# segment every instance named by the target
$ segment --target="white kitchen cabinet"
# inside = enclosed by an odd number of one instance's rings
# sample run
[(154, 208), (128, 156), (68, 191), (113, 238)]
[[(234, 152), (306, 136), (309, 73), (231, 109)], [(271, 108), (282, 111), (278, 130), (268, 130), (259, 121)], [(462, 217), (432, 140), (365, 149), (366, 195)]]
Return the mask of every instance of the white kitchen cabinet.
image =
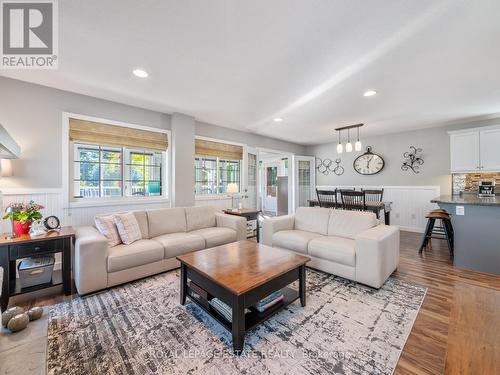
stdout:
[(480, 131), (480, 165), (482, 171), (500, 171), (500, 128), (496, 129), (492, 129), (484, 130)]
[(471, 172), (494, 171), (500, 171), (500, 125), (491, 127), (468, 129), (449, 132), (450, 136), (451, 166), (451, 172)]
[(454, 133), (450, 135), (451, 163), (451, 168), (452, 172), (463, 172), (480, 170), (479, 149), (479, 132), (475, 131), (467, 131), (469, 132)]

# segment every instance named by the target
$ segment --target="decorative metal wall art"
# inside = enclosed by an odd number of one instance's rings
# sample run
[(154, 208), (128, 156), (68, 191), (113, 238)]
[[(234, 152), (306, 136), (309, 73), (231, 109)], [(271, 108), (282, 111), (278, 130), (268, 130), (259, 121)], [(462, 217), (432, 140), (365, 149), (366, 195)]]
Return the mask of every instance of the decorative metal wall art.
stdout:
[(410, 146), (410, 151), (403, 154), (403, 156), (406, 160), (402, 164), (401, 168), (404, 172), (410, 169), (415, 173), (419, 173), (420, 166), (424, 164), (424, 161), (418, 154), (422, 152), (422, 148), (417, 148), (413, 146)]
[(325, 175), (328, 175), (329, 173), (333, 173), (338, 176), (342, 175), (344, 172), (344, 168), (340, 165), (341, 161), (341, 159), (337, 159), (334, 161), (328, 158), (324, 159), (316, 158), (316, 169), (321, 173)]

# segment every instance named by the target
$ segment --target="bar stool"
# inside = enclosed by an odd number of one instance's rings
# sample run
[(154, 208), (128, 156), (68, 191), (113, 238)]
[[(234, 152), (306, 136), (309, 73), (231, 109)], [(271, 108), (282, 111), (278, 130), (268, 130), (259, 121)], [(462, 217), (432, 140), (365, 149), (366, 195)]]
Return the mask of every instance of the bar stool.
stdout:
[[(453, 258), (454, 252), (454, 233), (451, 221), (451, 218), (447, 211), (443, 209), (437, 209), (430, 212), (426, 217), (428, 220), (425, 232), (419, 250), (419, 254), (421, 254), (426, 246), (430, 244), (431, 238), (446, 240), (450, 254)], [(435, 226), (436, 220), (441, 220), (441, 226)]]

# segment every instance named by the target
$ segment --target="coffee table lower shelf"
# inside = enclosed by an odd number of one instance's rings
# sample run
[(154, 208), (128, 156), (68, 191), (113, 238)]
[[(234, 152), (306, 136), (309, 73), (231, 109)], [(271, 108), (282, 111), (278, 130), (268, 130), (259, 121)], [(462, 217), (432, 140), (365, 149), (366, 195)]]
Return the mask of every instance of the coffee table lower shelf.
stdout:
[[(252, 307), (249, 308), (250, 312), (245, 314), (245, 331), (249, 330), (271, 317), (292, 303), (300, 298), (299, 291), (286, 287), (281, 289), (283, 296), (283, 300), (263, 312), (259, 312), (256, 308)], [(200, 307), (214, 319), (221, 324), (224, 328), (230, 332), (232, 331), (232, 323), (222, 316), (217, 310), (207, 303), (205, 304), (201, 302), (199, 298), (194, 297), (193, 294), (198, 294), (188, 287), (187, 290), (187, 297)]]

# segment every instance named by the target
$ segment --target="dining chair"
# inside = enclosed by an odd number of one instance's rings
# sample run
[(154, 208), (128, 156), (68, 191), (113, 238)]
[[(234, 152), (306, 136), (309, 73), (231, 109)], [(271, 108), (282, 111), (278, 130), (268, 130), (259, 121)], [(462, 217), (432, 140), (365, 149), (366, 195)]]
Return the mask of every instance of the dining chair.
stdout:
[(343, 209), (347, 210), (351, 210), (366, 211), (367, 209), (365, 197), (365, 191), (352, 191), (342, 190), (341, 193), (342, 205)]
[(332, 208), (336, 208), (338, 204), (337, 195), (337, 189), (333, 190), (320, 190), (316, 189), (316, 192), (319, 206), (321, 207)]
[(362, 189), (360, 190), (365, 192), (365, 197), (366, 201), (371, 202), (382, 202), (384, 190), (383, 188), (381, 189)]

